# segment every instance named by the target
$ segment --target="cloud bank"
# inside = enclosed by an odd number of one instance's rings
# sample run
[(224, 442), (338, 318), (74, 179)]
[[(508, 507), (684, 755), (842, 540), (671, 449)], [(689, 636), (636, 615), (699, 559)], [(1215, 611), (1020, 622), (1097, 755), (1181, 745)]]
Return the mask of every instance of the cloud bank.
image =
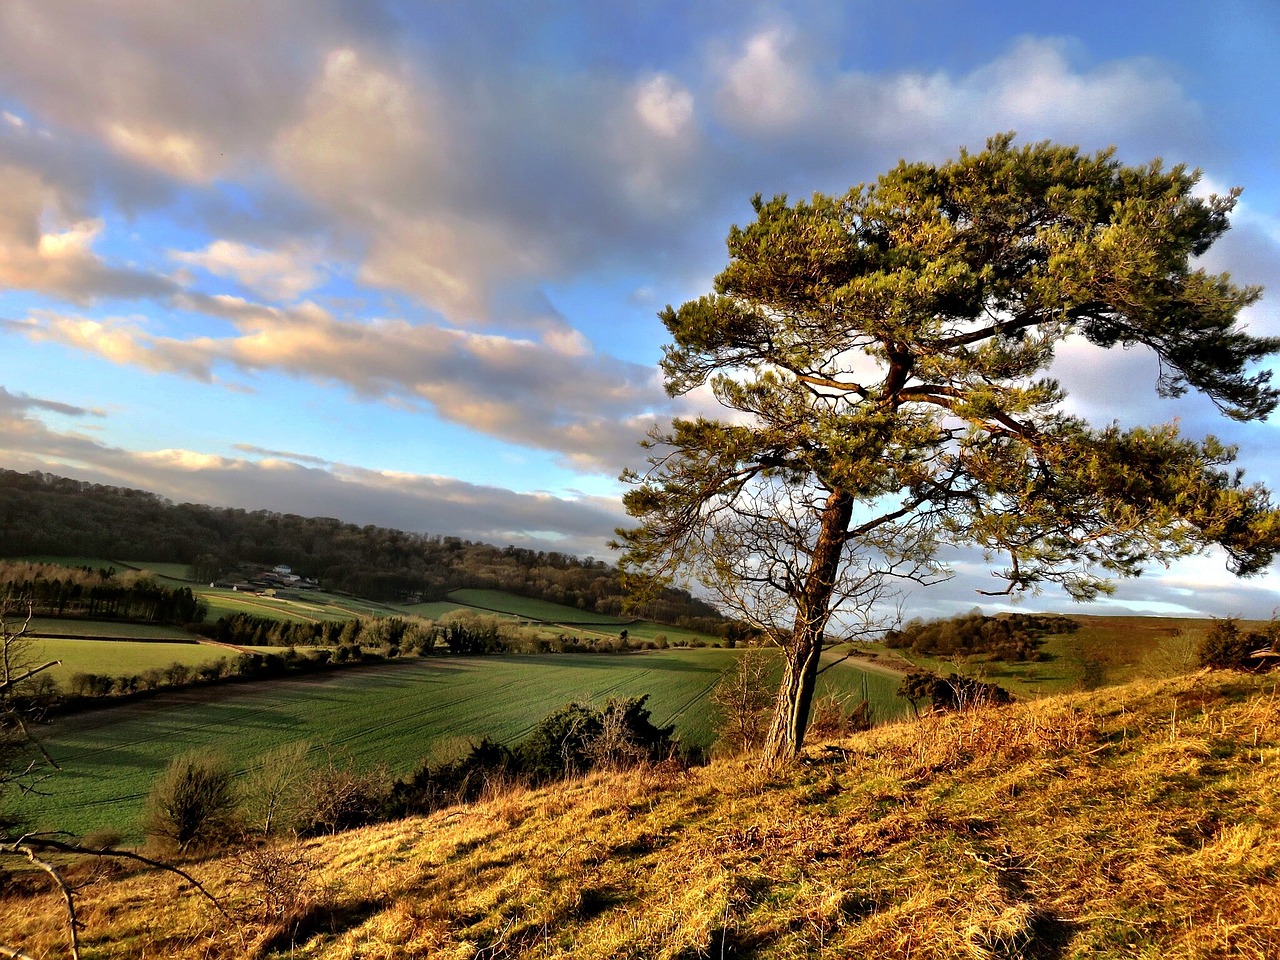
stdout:
[[(597, 554), (618, 518), (616, 473), (642, 459), (635, 443), (655, 421), (708, 408), (706, 396), (674, 400), (663, 393), (656, 366), (664, 336), (653, 310), (706, 292), (724, 261), (723, 236), (754, 194), (840, 192), (905, 158), (939, 161), (1004, 130), (1099, 149), (1114, 144), (1123, 160), (1206, 163), (1206, 185), (1229, 184), (1267, 124), (1222, 125), (1229, 112), (1205, 75), (1212, 51), (1193, 63), (1082, 18), (1077, 31), (1028, 30), (1021, 10), (970, 15), (949, 34), (914, 8), (857, 16), (827, 1), (608, 8), (576, 3), (521, 8), (517, 30), (508, 5), (279, 0), (266, 6), (151, 0), (8, 0), (0, 9), (0, 329), (10, 361), (0, 397), (4, 463), (154, 488), (168, 496), (335, 515), (503, 541), (548, 531)], [(1155, 397), (1153, 363), (1141, 350), (1099, 353), (1072, 346), (1057, 361), (1074, 409), (1097, 423), (1180, 419), (1186, 433), (1216, 432), (1239, 444), (1250, 474), (1277, 483), (1274, 425), (1230, 425), (1193, 397), (1176, 406)], [(1204, 261), (1246, 283), (1280, 286), (1280, 201), (1265, 186), (1245, 192), (1233, 229)], [(406, 409), (419, 419), (399, 470), (366, 470), (339, 452), (316, 409), (338, 402), (371, 419)], [(165, 409), (178, 384), (199, 383), (223, 398), (257, 397), (280, 423), (194, 435), (190, 443), (148, 443), (139, 424), (155, 421), (180, 436), (182, 411)], [(533, 464), (501, 486), (489, 475), (436, 477), (410, 465), (461, 434), (523, 454)], [(937, 32), (946, 46), (897, 57), (898, 37)], [(1280, 333), (1280, 315), (1267, 299), (1246, 315), (1256, 332)], [(1172, 573), (1152, 589), (1186, 601)]]

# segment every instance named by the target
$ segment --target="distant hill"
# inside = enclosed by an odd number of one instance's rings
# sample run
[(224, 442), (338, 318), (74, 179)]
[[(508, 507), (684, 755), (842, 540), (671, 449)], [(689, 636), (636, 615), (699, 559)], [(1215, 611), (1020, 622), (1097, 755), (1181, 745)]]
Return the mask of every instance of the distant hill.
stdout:
[[(197, 580), (210, 581), (241, 564), (288, 565), (296, 573), (317, 579), (326, 588), (380, 601), (435, 601), (458, 589), (494, 589), (608, 616), (621, 614), (625, 593), (616, 569), (598, 560), (510, 546), (501, 547), (446, 535), (414, 533), (323, 518), (172, 502), (152, 492), (91, 483), (43, 473), (0, 470), (0, 557), (57, 556), (145, 557), (150, 561), (190, 564)], [(725, 621), (714, 607), (674, 588), (635, 615), (712, 632)]]

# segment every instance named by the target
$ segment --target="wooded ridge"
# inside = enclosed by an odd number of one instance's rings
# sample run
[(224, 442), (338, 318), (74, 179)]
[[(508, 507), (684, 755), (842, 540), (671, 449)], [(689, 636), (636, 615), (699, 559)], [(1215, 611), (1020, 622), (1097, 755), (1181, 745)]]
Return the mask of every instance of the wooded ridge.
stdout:
[[(154, 493), (87, 482), (39, 472), (25, 473), (0, 469), (0, 556), (83, 556), (191, 564), (194, 580), (211, 581), (239, 563), (291, 566), (295, 572), (318, 579), (325, 588), (383, 601), (442, 600), (452, 589), (489, 588), (605, 614), (621, 613), (625, 594), (616, 569), (600, 560), (510, 546), (500, 547), (445, 535), (414, 533), (370, 525), (360, 526), (335, 519), (172, 502)], [(715, 608), (678, 589), (667, 589), (635, 614), (649, 619), (712, 630), (724, 622)]]

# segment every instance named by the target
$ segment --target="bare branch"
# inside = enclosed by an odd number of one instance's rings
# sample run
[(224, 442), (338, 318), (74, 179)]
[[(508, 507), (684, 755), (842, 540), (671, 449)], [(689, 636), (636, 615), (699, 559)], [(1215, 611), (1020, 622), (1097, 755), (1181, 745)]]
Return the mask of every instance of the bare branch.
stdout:
[(47, 662), (37, 667), (30, 669), (23, 673), (6, 680), (0, 682), (0, 695), (3, 695), (19, 684), (44, 671), (53, 667), (61, 665), (62, 661), (56, 660)]
[(33, 864), (49, 875), (62, 895), (67, 921), (71, 955), (74, 960), (80, 960), (79, 933), (81, 926), (77, 916), (74, 892), (59, 870), (49, 862), (39, 857), (31, 846), (24, 844), (21, 840), (11, 845), (0, 845), (0, 852), (13, 852), (24, 856)]

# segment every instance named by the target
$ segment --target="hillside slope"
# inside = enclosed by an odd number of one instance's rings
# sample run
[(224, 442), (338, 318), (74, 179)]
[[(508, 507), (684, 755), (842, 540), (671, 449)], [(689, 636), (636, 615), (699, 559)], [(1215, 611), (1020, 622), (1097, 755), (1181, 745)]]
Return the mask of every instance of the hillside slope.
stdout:
[[(301, 919), (273, 940), (282, 925), (261, 919), (262, 882), (247, 880), (244, 857), (189, 865), (246, 923), (229, 926), (179, 881), (147, 873), (115, 877), (83, 891), (87, 957), (228, 957), (254, 954), (303, 958), (711, 958), (869, 957), (884, 958), (1278, 957), (1280, 950), (1280, 702), (1274, 678), (1204, 673), (1161, 683), (1148, 683), (891, 726), (810, 751), (803, 765), (774, 778), (732, 761), (689, 772), (659, 771), (602, 776), (548, 790), (507, 792), (481, 804), (306, 843), (314, 864)], [(41, 957), (64, 936), (54, 896), (10, 897), (0, 908), (0, 931)]]

